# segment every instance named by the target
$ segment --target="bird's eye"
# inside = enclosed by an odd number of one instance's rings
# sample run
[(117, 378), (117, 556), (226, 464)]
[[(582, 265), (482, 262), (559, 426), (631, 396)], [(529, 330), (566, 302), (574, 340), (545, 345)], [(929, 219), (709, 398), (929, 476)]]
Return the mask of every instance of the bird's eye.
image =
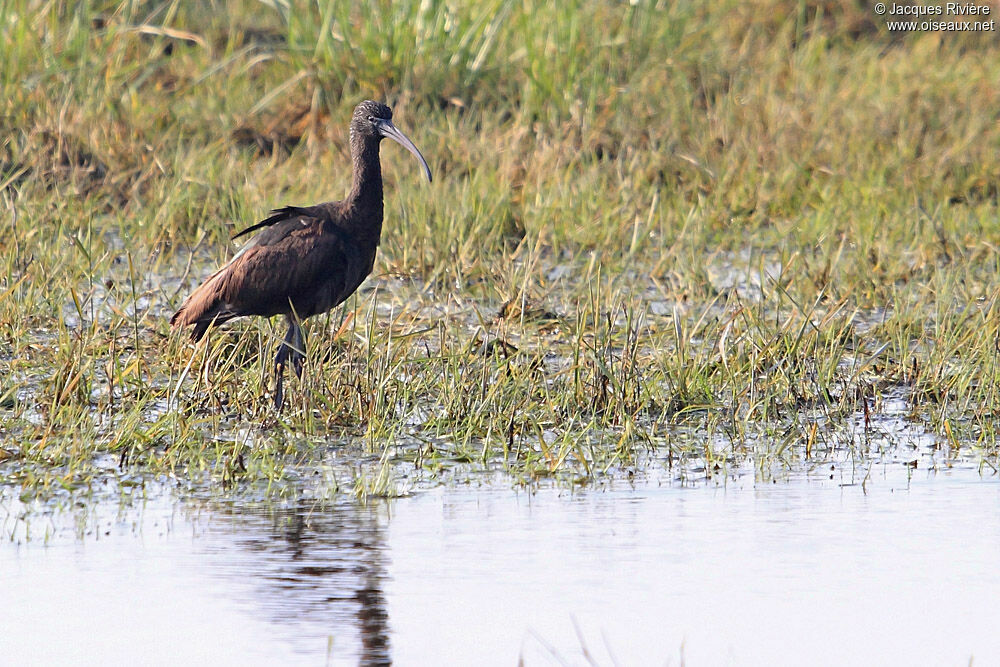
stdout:
[(371, 115), (368, 118), (369, 122), (370, 122), (374, 124), (376, 120), (375, 116)]

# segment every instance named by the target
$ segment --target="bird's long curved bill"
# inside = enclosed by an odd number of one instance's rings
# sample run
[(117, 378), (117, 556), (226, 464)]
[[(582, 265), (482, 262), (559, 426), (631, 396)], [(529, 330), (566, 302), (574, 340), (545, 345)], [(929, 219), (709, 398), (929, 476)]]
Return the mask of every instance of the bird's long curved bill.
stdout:
[(421, 164), (426, 174), (428, 181), (432, 181), (432, 176), (428, 164), (420, 152), (408, 137), (395, 127), (391, 121), (387, 120), (379, 120), (378, 127), (380, 133), (384, 136), (392, 139), (407, 149), (417, 157)]

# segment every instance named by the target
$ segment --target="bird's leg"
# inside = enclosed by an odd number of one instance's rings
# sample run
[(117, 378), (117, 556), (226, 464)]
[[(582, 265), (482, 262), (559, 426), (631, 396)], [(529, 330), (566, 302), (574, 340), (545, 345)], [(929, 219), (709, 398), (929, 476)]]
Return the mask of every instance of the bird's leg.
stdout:
[[(294, 354), (294, 350), (293, 346), (298, 328), (297, 324), (292, 320), (290, 320), (290, 326), (283, 341), (279, 346), (277, 354), (275, 358), (275, 393), (274, 398), (275, 408), (280, 410), (283, 402), (283, 380), (285, 367), (285, 363), (290, 353)], [(293, 355), (293, 365), (296, 363)], [(300, 331), (298, 335), (302, 335)]]
[(297, 377), (301, 380), (305, 356), (305, 348), (304, 333), (300, 323), (293, 319), (290, 325), (294, 331), (291, 355), (292, 365)]

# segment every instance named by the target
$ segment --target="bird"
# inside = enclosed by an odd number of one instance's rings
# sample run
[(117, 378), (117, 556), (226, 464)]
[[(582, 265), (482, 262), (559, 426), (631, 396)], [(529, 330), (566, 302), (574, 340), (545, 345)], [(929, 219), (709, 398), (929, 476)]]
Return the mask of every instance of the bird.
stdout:
[(283, 315), (288, 323), (287, 333), (279, 346), (274, 362), (275, 381), (274, 406), (280, 411), (283, 401), (283, 378), (289, 358), (296, 375), (301, 379), (306, 345), (301, 322), (312, 316), (331, 310), (352, 295), (372, 271), (381, 235), (383, 219), (383, 187), (379, 150), (382, 138), (390, 138), (411, 152), (419, 161), (430, 183), (433, 175), (425, 159), (410, 139), (393, 125), (390, 106), (367, 99), (356, 106), (350, 124), (350, 145), (353, 171), (352, 186), (346, 199), (302, 207), (286, 206), (272, 210), (269, 217), (233, 235), (233, 239), (257, 232), (236, 254), (189, 295), (169, 320), (173, 331), (191, 326), (191, 340), (198, 343), (210, 328), (239, 317)]

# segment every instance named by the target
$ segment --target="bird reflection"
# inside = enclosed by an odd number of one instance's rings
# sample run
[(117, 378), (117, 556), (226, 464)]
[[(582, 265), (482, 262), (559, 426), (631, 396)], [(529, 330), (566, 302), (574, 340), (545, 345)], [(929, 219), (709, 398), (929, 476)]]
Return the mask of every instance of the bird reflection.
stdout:
[(292, 626), (296, 652), (313, 654), (326, 649), (329, 637), (331, 656), (342, 660), (349, 651), (359, 665), (391, 665), (391, 651), (387, 605), (383, 590), (387, 559), (383, 528), (388, 516), (384, 505), (362, 505), (346, 500), (319, 505), (312, 502), (280, 507), (256, 508), (240, 504), (212, 502), (209, 507), (194, 507), (207, 533), (218, 536), (225, 531), (226, 540), (199, 540), (219, 559), (220, 571), (250, 585), (254, 606), (261, 608), (275, 624)]

